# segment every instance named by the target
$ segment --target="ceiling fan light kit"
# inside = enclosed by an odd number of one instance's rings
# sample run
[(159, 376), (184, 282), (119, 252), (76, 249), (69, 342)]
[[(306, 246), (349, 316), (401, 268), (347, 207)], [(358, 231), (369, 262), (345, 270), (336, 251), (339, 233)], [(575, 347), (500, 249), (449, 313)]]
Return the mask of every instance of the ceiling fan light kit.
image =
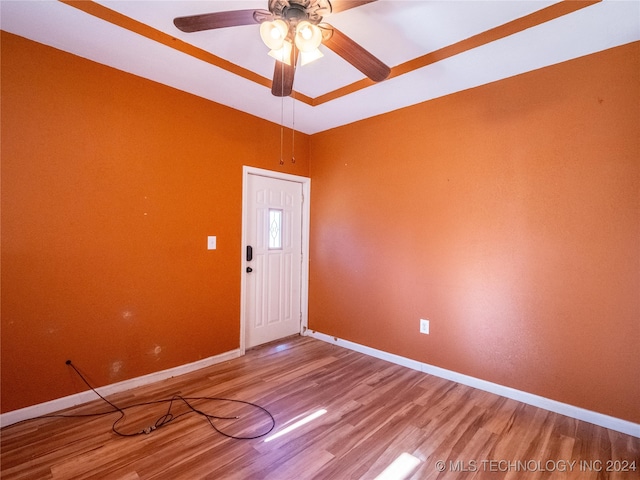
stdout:
[(282, 46), (277, 49), (271, 49), (268, 53), (268, 55), (280, 62), (281, 62), (289, 66), (293, 65), (292, 64), (293, 45), (289, 42), (283, 42)]
[(318, 47), (322, 44), (344, 59), (372, 80), (378, 82), (387, 78), (390, 73), (390, 68), (357, 43), (331, 25), (322, 22), (325, 15), (346, 10), (376, 1), (377, 0), (268, 0), (268, 10), (243, 10), (219, 12), (174, 18), (174, 25), (183, 32), (192, 32), (260, 23), (260, 35), (264, 43), (271, 50), (267, 53), (277, 60), (272, 85), (272, 94), (276, 96), (291, 96), (296, 63), (299, 57), (302, 66), (324, 56)]
[(300, 53), (300, 63), (302, 67), (324, 56), (322, 52), (317, 48), (316, 49), (309, 52), (304, 52), (304, 51)]
[(260, 26), (260, 34), (262, 39), (266, 46), (273, 50), (279, 50), (283, 45), (289, 33), (289, 27), (286, 22), (280, 19), (272, 21), (265, 21)]
[(322, 41), (322, 33), (319, 27), (307, 21), (302, 21), (294, 28), (296, 29), (295, 40), (296, 47), (302, 52), (311, 52), (318, 48)]
[(291, 24), (287, 25), (283, 20), (279, 19), (272, 21), (266, 21), (261, 24), (260, 29), (260, 34), (263, 41), (268, 48), (270, 48), (269, 55), (281, 62), (292, 65), (291, 61), (293, 45), (289, 38), (293, 37), (295, 44), (301, 55), (301, 65), (305, 65), (323, 56), (318, 48), (322, 41), (322, 33), (319, 27), (307, 21), (303, 21), (295, 25)]

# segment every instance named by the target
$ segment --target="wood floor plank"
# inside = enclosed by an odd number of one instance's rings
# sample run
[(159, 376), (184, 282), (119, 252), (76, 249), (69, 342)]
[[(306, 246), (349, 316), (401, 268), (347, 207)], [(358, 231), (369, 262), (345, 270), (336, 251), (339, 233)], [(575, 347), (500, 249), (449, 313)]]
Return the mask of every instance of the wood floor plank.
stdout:
[[(101, 416), (78, 418), (40, 418), (1, 429), (0, 477), (4, 480), (40, 479), (161, 480), (169, 479), (306, 480), (374, 479), (405, 451), (421, 461), (406, 480), (455, 479), (601, 479), (630, 480), (640, 478), (640, 439), (583, 422), (306, 337), (293, 337), (249, 350), (245, 356), (181, 376), (111, 396), (108, 400), (125, 409), (125, 417), (117, 426), (120, 432), (133, 433), (142, 431), (170, 412), (176, 419), (149, 433), (133, 437), (118, 437), (111, 428), (120, 415), (100, 400), (64, 411), (65, 415), (110, 412)], [(272, 420), (267, 414), (246, 404), (221, 400), (197, 400), (193, 397), (226, 398), (256, 403), (269, 411), (276, 423), (269, 435), (283, 432), (303, 417), (322, 409), (327, 411), (306, 424), (265, 443), (266, 436), (249, 440), (235, 440), (215, 431), (204, 416), (192, 412), (189, 405), (204, 414), (239, 418), (210, 420), (216, 428), (230, 435), (253, 436), (268, 431)], [(603, 471), (615, 461), (635, 462), (636, 471)], [(575, 462), (572, 472), (549, 468), (563, 461)], [(166, 403), (154, 403), (177, 395), (187, 398), (188, 405), (177, 398), (169, 411)]]

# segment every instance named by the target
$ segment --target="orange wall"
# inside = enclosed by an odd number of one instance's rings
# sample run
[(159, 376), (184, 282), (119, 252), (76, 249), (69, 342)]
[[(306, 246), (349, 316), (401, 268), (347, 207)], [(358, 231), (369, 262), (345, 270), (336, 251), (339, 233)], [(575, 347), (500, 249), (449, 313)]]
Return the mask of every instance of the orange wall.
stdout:
[[(242, 164), (308, 176), (308, 136), (296, 137), (296, 163), (279, 166), (280, 126), (220, 105), (2, 32), (1, 45), (2, 264), (1, 411), (5, 412), (87, 390), (64, 363), (71, 358), (97, 387), (188, 363), (239, 347)], [(218, 250), (206, 250), (207, 235), (217, 235)]]
[[(638, 197), (640, 152), (640, 47), (637, 43), (488, 85), (320, 134), (296, 138), (296, 164), (279, 167), (279, 126), (231, 109), (2, 32), (2, 323), (1, 327), (2, 413), (87, 389), (63, 363), (71, 357), (95, 385), (108, 384), (198, 360), (239, 347), (241, 168), (244, 164), (313, 177), (310, 307), (310, 328), (387, 351), (639, 423), (640, 319), (640, 202)], [(430, 336), (417, 334), (420, 317), (432, 319)], [(206, 251), (206, 235), (218, 235), (218, 250)]]
[[(318, 134), (311, 138), (312, 211), (310, 301), (310, 329), (486, 380), (631, 421), (640, 422), (640, 201), (640, 43), (634, 43)], [(431, 335), (418, 334), (419, 318), (431, 319)]]

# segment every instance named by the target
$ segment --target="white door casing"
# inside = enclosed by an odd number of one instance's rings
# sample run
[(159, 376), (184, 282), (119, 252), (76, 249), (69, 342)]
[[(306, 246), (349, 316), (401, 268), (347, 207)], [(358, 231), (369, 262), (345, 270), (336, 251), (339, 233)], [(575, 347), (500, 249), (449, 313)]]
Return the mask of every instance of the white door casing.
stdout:
[[(244, 167), (243, 178), (243, 216), (241, 310), (241, 350), (301, 332), (307, 327), (309, 200), (310, 179), (286, 174), (248, 167)], [(252, 260), (248, 259), (247, 245), (252, 248)]]

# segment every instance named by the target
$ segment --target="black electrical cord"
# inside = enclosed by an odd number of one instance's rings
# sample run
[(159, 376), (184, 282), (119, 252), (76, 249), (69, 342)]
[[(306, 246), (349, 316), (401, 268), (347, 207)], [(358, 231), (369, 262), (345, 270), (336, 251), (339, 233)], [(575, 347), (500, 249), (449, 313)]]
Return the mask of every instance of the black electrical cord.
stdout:
[[(125, 417), (125, 413), (122, 409), (115, 405), (104, 397), (92, 387), (86, 379), (72, 363), (71, 360), (67, 360), (65, 363), (72, 368), (85, 384), (101, 399), (109, 405), (116, 411), (120, 413), (120, 417), (116, 420), (112, 426), (113, 432), (119, 435), (123, 435), (116, 430), (117, 423)], [(112, 413), (111, 411), (106, 413)]]
[[(216, 432), (228, 438), (239, 440), (250, 440), (265, 436), (275, 428), (275, 420), (271, 413), (263, 407), (251, 402), (233, 399), (214, 397), (184, 397), (180, 395), (175, 395), (169, 399), (160, 400), (138, 403), (121, 408), (101, 395), (86, 379), (70, 360), (66, 360), (66, 364), (71, 367), (88, 387), (93, 392), (114, 410), (99, 413), (66, 415), (62, 414), (43, 415), (36, 418), (80, 418), (104, 416), (116, 412), (121, 415), (112, 423), (112, 430), (116, 435), (124, 437), (133, 437), (150, 433), (155, 430), (169, 424), (175, 420), (190, 413), (195, 413), (204, 417)], [(216, 426), (213, 420), (238, 420), (239, 416), (226, 417), (209, 414), (197, 408), (189, 402), (197, 401), (214, 401), (229, 402), (248, 406), (264, 413), (269, 420), (271, 425), (264, 432), (251, 436), (240, 436), (227, 433)], [(167, 411), (156, 420), (154, 424), (140, 431), (132, 433), (126, 433), (119, 430), (118, 425), (126, 416), (126, 410), (137, 407), (154, 405), (158, 404), (168, 404)], [(177, 400), (188, 407), (188, 411), (177, 415), (172, 414), (172, 409)]]

